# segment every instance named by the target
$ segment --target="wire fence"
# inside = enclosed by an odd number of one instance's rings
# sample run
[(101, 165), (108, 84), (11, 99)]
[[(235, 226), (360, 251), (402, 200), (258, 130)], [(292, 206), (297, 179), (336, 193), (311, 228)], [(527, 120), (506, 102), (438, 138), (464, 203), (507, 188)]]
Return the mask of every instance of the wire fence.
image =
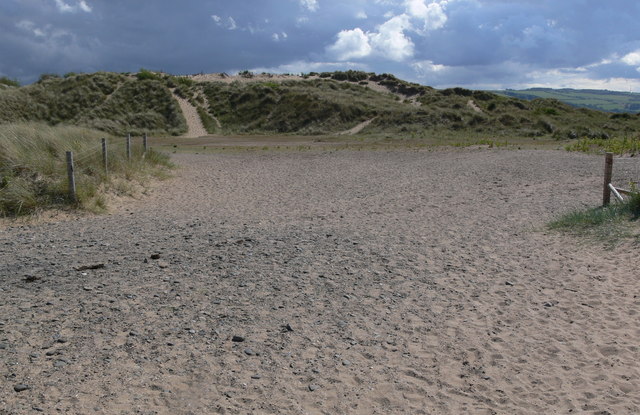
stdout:
[(77, 194), (78, 192), (76, 178), (76, 171), (96, 170), (97, 166), (101, 166), (102, 174), (108, 176), (110, 168), (114, 163), (131, 162), (146, 156), (148, 149), (148, 141), (146, 132), (139, 141), (130, 136), (113, 138), (108, 140), (103, 138), (95, 146), (79, 151), (66, 151), (64, 162), (67, 170), (69, 198), (74, 201), (78, 199)]
[(619, 202), (622, 200), (626, 194), (639, 191), (640, 177), (640, 157), (622, 157), (614, 158), (612, 153), (606, 153), (605, 158), (604, 189), (603, 187), (603, 205), (607, 206), (610, 202), (611, 192)]

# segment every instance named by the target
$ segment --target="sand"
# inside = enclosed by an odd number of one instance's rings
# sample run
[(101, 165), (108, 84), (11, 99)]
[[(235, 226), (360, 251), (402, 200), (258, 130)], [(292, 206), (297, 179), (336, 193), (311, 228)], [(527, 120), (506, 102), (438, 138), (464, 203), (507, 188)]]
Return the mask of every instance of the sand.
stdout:
[[(74, 220), (5, 228), (0, 235), (0, 413), (205, 414), (629, 414), (640, 413), (640, 274), (637, 243), (627, 242), (607, 251), (600, 245), (545, 230), (544, 225), (556, 214), (573, 207), (597, 205), (601, 194), (602, 157), (551, 151), (450, 150), (434, 151), (317, 151), (307, 152), (244, 152), (209, 155), (173, 155), (181, 171), (146, 197), (125, 205), (110, 215), (81, 217)], [(16, 393), (18, 384), (29, 388)]]

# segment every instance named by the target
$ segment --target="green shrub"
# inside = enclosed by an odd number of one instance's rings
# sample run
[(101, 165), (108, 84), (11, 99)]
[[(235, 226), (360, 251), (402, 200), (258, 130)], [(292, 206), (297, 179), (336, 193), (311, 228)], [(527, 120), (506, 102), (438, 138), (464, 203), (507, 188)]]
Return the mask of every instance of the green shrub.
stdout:
[(20, 85), (20, 83), (15, 79), (11, 79), (5, 76), (1, 76), (3, 77), (0, 77), (0, 84), (12, 87), (19, 87)]

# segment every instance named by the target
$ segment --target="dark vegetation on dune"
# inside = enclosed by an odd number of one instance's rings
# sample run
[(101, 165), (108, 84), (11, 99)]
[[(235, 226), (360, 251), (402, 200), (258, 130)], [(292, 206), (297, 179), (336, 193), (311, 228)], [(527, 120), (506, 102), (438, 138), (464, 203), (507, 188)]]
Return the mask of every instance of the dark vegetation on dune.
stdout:
[(55, 75), (44, 75), (34, 84), (17, 88), (13, 87), (0, 90), (0, 123), (41, 121), (51, 125), (65, 124), (91, 128), (122, 136), (127, 133), (138, 135), (144, 132), (163, 134), (179, 134), (186, 131), (186, 122), (177, 103), (162, 79), (134, 77), (121, 74), (101, 72), (92, 74), (68, 74), (63, 77)]
[(241, 73), (242, 82), (196, 82), (190, 78), (142, 70), (134, 75), (99, 72), (92, 74), (43, 75), (38, 83), (18, 88), (8, 79), (0, 90), (0, 123), (23, 121), (41, 121), (51, 125), (68, 124), (92, 128), (118, 135), (147, 132), (164, 135), (178, 135), (186, 131), (186, 123), (172, 92), (188, 100), (196, 107), (207, 131), (217, 134), (285, 134), (330, 135), (349, 129), (366, 120), (374, 120), (361, 133), (400, 138), (417, 139), (442, 135), (487, 136), (495, 139), (542, 138), (559, 140), (582, 139), (608, 139), (612, 137), (631, 137), (640, 127), (640, 115), (625, 113), (614, 114), (583, 108), (575, 108), (556, 99), (536, 99), (529, 101), (482, 91), (454, 88), (441, 90), (401, 80), (390, 74), (378, 74), (356, 71), (309, 73), (297, 79), (282, 79), (276, 76), (257, 76), (247, 71)]

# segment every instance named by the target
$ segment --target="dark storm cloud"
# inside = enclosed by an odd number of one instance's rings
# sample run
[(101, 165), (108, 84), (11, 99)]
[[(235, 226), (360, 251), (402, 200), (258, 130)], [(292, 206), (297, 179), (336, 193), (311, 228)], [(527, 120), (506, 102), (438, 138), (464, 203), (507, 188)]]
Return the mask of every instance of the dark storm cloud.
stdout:
[(179, 74), (217, 72), (262, 68), (290, 72), (314, 70), (358, 69), (395, 73), (399, 76), (436, 86), (513, 87), (532, 85), (578, 85), (607, 87), (631, 84), (640, 91), (640, 40), (636, 28), (640, 3), (618, 0), (513, 1), (499, 0), (354, 0), (347, 2), (334, 0), (250, 0), (231, 2), (219, 0), (135, 0), (4, 0), (0, 5), (0, 74), (30, 82), (42, 73), (76, 71), (136, 71), (142, 67)]

